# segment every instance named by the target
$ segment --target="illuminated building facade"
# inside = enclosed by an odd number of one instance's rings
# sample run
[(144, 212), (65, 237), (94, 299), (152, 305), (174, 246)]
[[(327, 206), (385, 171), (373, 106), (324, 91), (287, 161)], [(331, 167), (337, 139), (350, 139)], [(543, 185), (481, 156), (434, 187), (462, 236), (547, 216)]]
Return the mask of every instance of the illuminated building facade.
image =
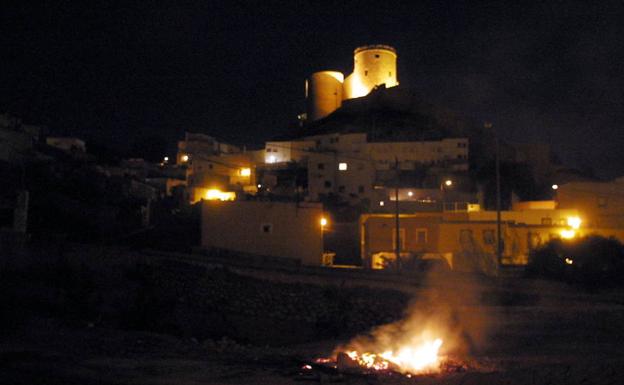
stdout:
[(343, 100), (358, 98), (368, 95), (375, 87), (382, 86), (388, 88), (397, 86), (397, 53), (393, 47), (386, 45), (369, 45), (356, 48), (354, 52), (354, 68), (352, 73), (345, 78), (341, 72), (335, 71), (321, 71), (312, 74), (306, 81), (307, 118), (312, 121), (320, 119), (330, 114), (341, 106)]
[(394, 178), (394, 163), (398, 161), (400, 171), (409, 172), (421, 167), (435, 168), (449, 172), (465, 172), (468, 168), (468, 138), (451, 138), (429, 141), (379, 142), (369, 142), (367, 133), (333, 133), (331, 134), (306, 136), (298, 140), (267, 142), (265, 148), (265, 163), (275, 166), (284, 165), (294, 162), (305, 165), (307, 169), (307, 196), (309, 200), (316, 201), (323, 195), (333, 194), (352, 202), (367, 199), (371, 202), (387, 199), (387, 191), (374, 188)]

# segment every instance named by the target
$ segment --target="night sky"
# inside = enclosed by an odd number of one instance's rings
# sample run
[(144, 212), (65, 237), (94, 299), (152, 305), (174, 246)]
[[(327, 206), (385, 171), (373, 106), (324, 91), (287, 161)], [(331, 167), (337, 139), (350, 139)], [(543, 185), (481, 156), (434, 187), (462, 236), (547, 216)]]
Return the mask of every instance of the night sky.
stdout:
[(3, 1), (0, 23), (0, 41), (3, 47), (0, 75), (0, 111), (20, 116), (28, 123), (46, 125), (56, 134), (77, 136), (124, 150), (143, 136), (161, 136), (173, 144), (187, 130), (210, 133), (227, 141), (252, 144), (286, 133), (297, 114), (303, 111), (304, 78), (316, 70), (335, 69), (351, 73), (353, 49), (360, 45), (380, 43), (395, 46), (398, 52), (398, 75), (401, 86), (413, 88), (423, 99), (481, 120), (492, 120), (503, 137), (514, 140), (550, 142), (564, 163), (581, 168), (591, 167), (604, 177), (624, 175), (624, 5), (618, 1), (559, 1), (526, 3), (515, 1), (468, 2), (456, 1), (335, 1), (325, 5), (315, 1), (199, 1), (195, 0), (166, 5), (56, 1), (34, 6), (28, 1)]

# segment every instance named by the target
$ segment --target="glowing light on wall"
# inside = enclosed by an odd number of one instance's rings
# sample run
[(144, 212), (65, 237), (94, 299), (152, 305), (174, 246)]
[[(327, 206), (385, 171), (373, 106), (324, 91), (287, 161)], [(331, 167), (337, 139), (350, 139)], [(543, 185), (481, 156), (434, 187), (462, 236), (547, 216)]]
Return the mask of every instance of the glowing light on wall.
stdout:
[(573, 259), (566, 257), (565, 259), (565, 263), (569, 265), (572, 265), (574, 263)]
[(236, 199), (236, 193), (234, 192), (224, 192), (220, 190), (216, 189), (210, 189), (206, 191), (205, 198), (207, 200), (232, 201)]
[(328, 223), (328, 220), (324, 217), (323, 216), (320, 220), (320, 223), (321, 227), (325, 227)]
[(348, 167), (347, 163), (339, 163), (338, 168), (341, 171), (345, 171), (349, 168)]
[(554, 190), (556, 190), (560, 187), (556, 184), (554, 184), (550, 187)]
[(582, 222), (582, 220), (578, 217), (568, 217), (567, 220), (567, 224), (574, 229), (579, 229)]
[(190, 157), (186, 154), (185, 154), (181, 156), (181, 161), (184, 162), (188, 162), (189, 158)]
[(251, 174), (251, 169), (249, 168), (243, 168), (239, 169), (239, 175), (245, 177), (249, 177)]
[(560, 235), (565, 239), (571, 239), (575, 237), (576, 233), (574, 230), (572, 230), (564, 229), (560, 231)]
[(351, 96), (352, 98), (356, 98), (368, 95), (370, 91), (370, 89), (363, 84), (360, 80), (359, 78), (354, 76), (354, 77), (350, 85), (351, 87)]
[(275, 155), (269, 155), (266, 159), (266, 163), (276, 163), (277, 160)]

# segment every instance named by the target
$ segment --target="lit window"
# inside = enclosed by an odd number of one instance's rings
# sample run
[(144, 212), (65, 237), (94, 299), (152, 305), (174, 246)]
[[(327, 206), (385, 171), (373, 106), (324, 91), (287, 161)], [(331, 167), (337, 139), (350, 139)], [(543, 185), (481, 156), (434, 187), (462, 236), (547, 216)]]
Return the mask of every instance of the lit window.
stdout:
[(235, 192), (224, 192), (217, 189), (210, 189), (208, 190), (207, 190), (205, 195), (205, 199), (210, 200), (231, 201), (235, 200), (236, 196)]
[(348, 167), (347, 163), (342, 162), (340, 163), (339, 164), (338, 169), (341, 171), (345, 171), (349, 168)]
[(239, 175), (245, 177), (249, 177), (251, 175), (251, 171), (250, 168), (243, 168), (239, 169)]

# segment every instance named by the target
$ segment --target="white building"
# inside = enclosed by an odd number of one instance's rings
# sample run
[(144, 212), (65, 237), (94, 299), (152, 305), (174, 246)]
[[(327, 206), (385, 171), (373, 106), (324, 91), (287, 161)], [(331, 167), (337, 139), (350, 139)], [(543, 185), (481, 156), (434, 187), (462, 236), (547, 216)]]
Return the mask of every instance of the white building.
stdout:
[(308, 199), (315, 201), (323, 194), (336, 194), (347, 200), (355, 200), (368, 199), (372, 201), (384, 198), (385, 191), (375, 191), (375, 187), (384, 177), (384, 173), (393, 172), (397, 162), (401, 171), (416, 170), (419, 166), (438, 167), (449, 172), (460, 172), (468, 170), (468, 138), (452, 138), (433, 141), (393, 142), (369, 142), (366, 133), (329, 134), (308, 136), (296, 141), (277, 141), (267, 142), (265, 148), (265, 163), (276, 166), (293, 162), (307, 165), (308, 179)]

